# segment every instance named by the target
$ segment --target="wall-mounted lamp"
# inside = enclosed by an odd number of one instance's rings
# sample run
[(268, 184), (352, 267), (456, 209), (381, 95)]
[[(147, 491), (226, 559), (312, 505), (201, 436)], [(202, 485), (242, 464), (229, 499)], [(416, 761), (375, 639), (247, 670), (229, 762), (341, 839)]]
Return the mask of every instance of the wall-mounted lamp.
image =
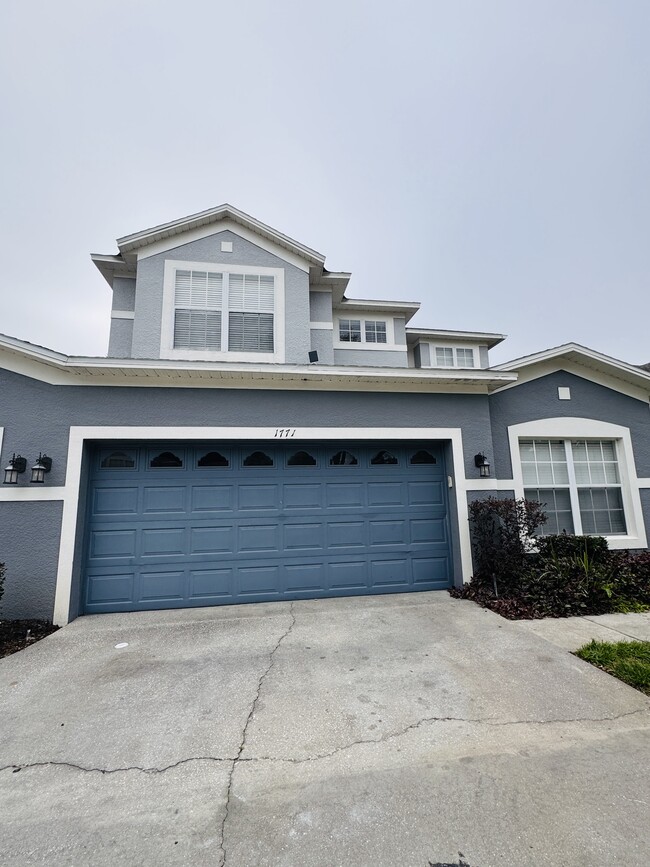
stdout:
[(485, 478), (490, 477), (490, 465), (486, 457), (483, 453), (479, 453), (474, 457), (475, 465), (480, 471), (480, 477)]
[(39, 456), (36, 462), (31, 469), (31, 483), (44, 483), (45, 474), (51, 471), (52, 463), (52, 459), (47, 456), (47, 455), (39, 453)]
[(4, 484), (17, 484), (19, 475), (25, 472), (26, 468), (26, 459), (21, 456), (14, 453), (4, 471), (5, 475), (4, 480)]

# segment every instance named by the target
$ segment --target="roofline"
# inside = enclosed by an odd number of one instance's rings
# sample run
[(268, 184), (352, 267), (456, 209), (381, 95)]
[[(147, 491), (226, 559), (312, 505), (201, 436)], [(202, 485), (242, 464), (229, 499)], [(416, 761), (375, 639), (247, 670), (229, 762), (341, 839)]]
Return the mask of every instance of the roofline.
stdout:
[(511, 371), (545, 361), (551, 360), (573, 352), (608, 366), (617, 368), (630, 374), (650, 382), (650, 372), (645, 372), (642, 368), (596, 351), (580, 344), (572, 342), (508, 361), (492, 367), (493, 370), (504, 371)]
[(156, 241), (179, 234), (190, 229), (216, 222), (227, 217), (289, 249), (312, 263), (322, 267), (325, 261), (324, 255), (298, 242), (227, 203), (219, 206), (124, 236), (117, 239), (118, 248), (122, 254), (132, 253), (142, 247), (150, 245)]
[(431, 337), (456, 339), (480, 340), (487, 343), (488, 348), (492, 348), (506, 339), (506, 335), (495, 333), (436, 329), (406, 328), (407, 336), (420, 337)]
[(422, 305), (418, 302), (407, 302), (391, 301), (376, 299), (352, 299), (344, 297), (334, 305), (334, 309), (347, 308), (351, 310), (357, 310), (372, 309), (401, 312), (405, 314), (405, 318), (408, 323)]
[[(364, 368), (317, 365), (254, 364), (200, 361), (182, 361), (162, 359), (127, 359), (96, 357), (70, 356), (8, 336), (0, 335), (0, 353), (18, 357), (31, 366), (29, 370), (17, 371), (36, 379), (56, 384), (173, 386), (186, 385), (194, 379), (197, 384), (230, 387), (274, 387), (292, 387), (309, 388), (311, 383), (316, 387), (335, 389), (367, 385), (376, 387), (389, 386), (442, 387), (465, 386), (486, 389), (499, 387), (517, 380), (517, 374), (482, 369), (452, 370), (426, 370), (411, 368)], [(43, 375), (46, 369), (50, 371), (50, 376)], [(42, 364), (44, 370), (37, 371)]]

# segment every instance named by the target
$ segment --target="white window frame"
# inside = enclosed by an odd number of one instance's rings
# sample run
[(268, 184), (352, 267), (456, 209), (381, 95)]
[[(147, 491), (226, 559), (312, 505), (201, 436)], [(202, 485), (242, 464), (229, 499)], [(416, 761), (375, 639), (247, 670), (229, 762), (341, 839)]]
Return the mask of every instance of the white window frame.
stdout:
[[(362, 315), (347, 313), (343, 315), (336, 315), (334, 322), (334, 349), (361, 350), (377, 350), (406, 351), (406, 345), (395, 345), (394, 324), (393, 317), (380, 316), (368, 314)], [(340, 341), (340, 323), (342, 321), (360, 321), (361, 341), (357, 342)], [(365, 322), (383, 322), (386, 326), (386, 343), (378, 343), (366, 342)]]
[[(471, 370), (478, 369), (476, 347), (472, 346), (457, 346), (449, 344), (429, 343), (431, 368), (444, 369), (460, 369)], [(451, 365), (439, 365), (437, 362), (437, 350), (452, 350), (453, 362)], [(471, 351), (474, 364), (470, 367), (458, 363), (458, 350)]]
[[(647, 535), (639, 490), (640, 486), (636, 471), (630, 428), (591, 419), (567, 417), (536, 420), (507, 427), (513, 473), (513, 485), (516, 498), (524, 497), (524, 486), (519, 446), (520, 440), (538, 439), (559, 440), (612, 440), (615, 445), (627, 534), (606, 535), (610, 549), (647, 548)], [(575, 527), (581, 526), (576, 494), (576, 501), (572, 498), (572, 509)], [(578, 520), (576, 523), (576, 508), (578, 508)]]
[[(285, 362), (285, 292), (284, 269), (280, 268), (173, 260), (166, 260), (164, 270), (160, 354), (162, 358), (185, 360), (227, 360), (235, 362), (281, 363)], [(225, 274), (246, 274), (268, 276), (274, 276), (274, 352), (248, 352), (230, 351), (226, 349), (229, 324), (228, 289), (228, 279), (224, 279), (222, 307), (222, 347), (220, 351), (191, 349), (174, 347), (175, 283), (176, 270), (189, 270), (219, 272)]]

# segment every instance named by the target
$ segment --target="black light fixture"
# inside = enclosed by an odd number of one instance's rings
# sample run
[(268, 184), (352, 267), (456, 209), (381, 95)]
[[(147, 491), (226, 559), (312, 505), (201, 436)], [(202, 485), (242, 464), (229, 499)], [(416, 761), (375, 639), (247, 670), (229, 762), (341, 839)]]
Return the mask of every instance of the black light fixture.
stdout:
[(309, 351), (308, 355), (310, 364), (315, 363), (317, 363), (319, 359), (318, 355), (318, 351)]
[(39, 453), (39, 456), (36, 462), (31, 469), (31, 483), (44, 483), (45, 474), (51, 471), (52, 463), (52, 459), (47, 456), (47, 455)]
[(490, 465), (486, 457), (483, 453), (479, 453), (474, 457), (475, 465), (480, 471), (480, 477), (485, 478), (490, 477)]
[(4, 480), (4, 484), (17, 484), (19, 475), (25, 472), (26, 468), (26, 459), (21, 456), (14, 453), (4, 471), (5, 475)]

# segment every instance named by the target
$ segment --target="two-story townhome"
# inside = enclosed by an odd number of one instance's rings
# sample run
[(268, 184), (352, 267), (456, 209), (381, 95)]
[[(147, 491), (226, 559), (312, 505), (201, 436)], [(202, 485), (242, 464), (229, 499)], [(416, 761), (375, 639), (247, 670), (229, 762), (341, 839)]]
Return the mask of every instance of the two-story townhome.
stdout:
[(1, 558), (7, 569), (3, 616), (52, 618), (61, 625), (80, 614), (442, 589), (468, 580), (472, 573), (467, 503), (490, 492), (538, 499), (546, 504), (551, 531), (604, 534), (613, 548), (646, 548), (650, 513), (650, 372), (572, 343), (492, 367), (488, 354), (504, 335), (411, 326), (418, 302), (348, 299), (349, 273), (328, 271), (322, 255), (228, 205), (223, 206), (118, 239), (118, 254), (91, 256), (113, 293), (108, 358), (71, 357), (9, 337), (0, 337), (0, 440), (5, 482), (0, 488)]

